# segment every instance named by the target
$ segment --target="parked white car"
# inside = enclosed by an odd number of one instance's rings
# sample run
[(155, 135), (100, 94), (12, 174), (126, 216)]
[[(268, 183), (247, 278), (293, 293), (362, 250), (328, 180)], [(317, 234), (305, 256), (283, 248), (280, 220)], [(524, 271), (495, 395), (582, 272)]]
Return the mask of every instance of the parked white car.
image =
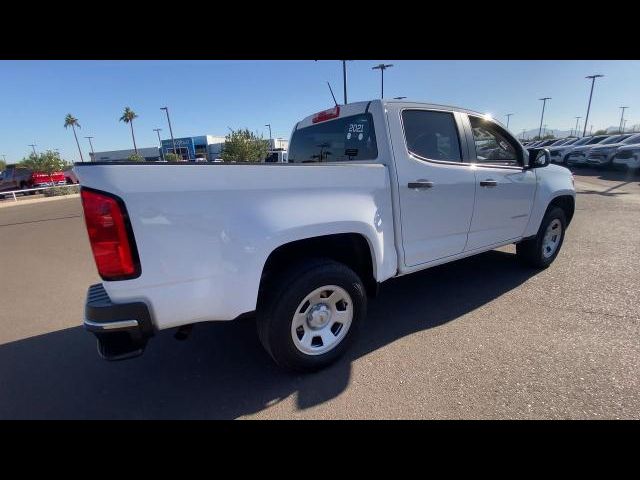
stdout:
[(576, 147), (585, 145), (592, 141), (595, 142), (594, 137), (584, 137), (580, 138), (575, 138), (570, 142), (557, 146), (552, 147), (548, 149), (550, 153), (551, 159), (552, 162), (562, 164), (566, 163), (566, 159), (569, 153)]
[(276, 150), (270, 150), (267, 157), (263, 161), (266, 163), (288, 163), (288, 152), (283, 149), (278, 149)]
[[(301, 371), (316, 370), (333, 362), (350, 346), (366, 315), (368, 297), (375, 296), (382, 282), (515, 242), (518, 258), (531, 267), (546, 268), (556, 259), (575, 208), (573, 177), (569, 169), (549, 164), (548, 150), (524, 149), (502, 124), (473, 111), (446, 106), (391, 100), (376, 100), (343, 105), (310, 116), (295, 124), (289, 146), (289, 164), (202, 164), (106, 163), (76, 164), (89, 240), (102, 282), (89, 288), (83, 325), (97, 336), (100, 355), (108, 359), (121, 359), (141, 354), (153, 332), (178, 327), (184, 335), (192, 324), (208, 321), (226, 321), (256, 315), (259, 339), (278, 366)], [(498, 147), (484, 156), (476, 152), (476, 143), (494, 143)]]
[(640, 133), (638, 134), (628, 134), (624, 136), (615, 143), (605, 143), (596, 145), (590, 150), (586, 160), (587, 164), (597, 167), (605, 167), (611, 165), (612, 160), (618, 149), (620, 147), (627, 145), (634, 145), (640, 143)]
[(625, 167), (631, 170), (640, 171), (640, 145), (636, 144), (619, 147), (612, 161), (612, 165)]
[(595, 145), (601, 145), (607, 143), (615, 143), (621, 135), (606, 136), (608, 135), (591, 136), (591, 140), (582, 145), (575, 145), (572, 149), (565, 157), (565, 164), (568, 166), (581, 165), (586, 165), (586, 159), (591, 149)]

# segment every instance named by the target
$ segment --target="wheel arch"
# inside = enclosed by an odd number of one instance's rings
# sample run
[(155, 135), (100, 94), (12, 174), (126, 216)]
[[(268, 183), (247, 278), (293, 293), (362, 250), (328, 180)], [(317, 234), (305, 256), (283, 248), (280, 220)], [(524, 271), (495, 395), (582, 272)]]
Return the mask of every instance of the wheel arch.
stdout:
[(571, 195), (559, 195), (551, 200), (544, 214), (554, 207), (559, 207), (564, 211), (567, 223), (566, 224), (567, 227), (570, 223), (575, 213), (575, 198)]
[(262, 269), (258, 294), (258, 305), (269, 284), (279, 273), (308, 258), (327, 258), (344, 264), (353, 270), (361, 279), (369, 296), (373, 296), (377, 293), (378, 283), (376, 279), (376, 257), (373, 247), (365, 235), (358, 233), (335, 233), (296, 240), (280, 245), (271, 252), (267, 258)]

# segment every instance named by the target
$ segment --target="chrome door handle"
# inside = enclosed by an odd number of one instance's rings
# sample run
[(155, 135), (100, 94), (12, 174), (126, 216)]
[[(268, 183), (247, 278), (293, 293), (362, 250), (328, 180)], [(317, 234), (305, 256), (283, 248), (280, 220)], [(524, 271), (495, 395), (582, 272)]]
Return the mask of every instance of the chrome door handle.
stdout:
[(424, 180), (421, 179), (414, 182), (409, 182), (408, 184), (408, 188), (415, 189), (424, 189), (431, 188), (435, 185), (432, 181)]
[(498, 182), (492, 179), (487, 179), (485, 180), (480, 181), (480, 186), (485, 187), (490, 187), (488, 188), (496, 187)]

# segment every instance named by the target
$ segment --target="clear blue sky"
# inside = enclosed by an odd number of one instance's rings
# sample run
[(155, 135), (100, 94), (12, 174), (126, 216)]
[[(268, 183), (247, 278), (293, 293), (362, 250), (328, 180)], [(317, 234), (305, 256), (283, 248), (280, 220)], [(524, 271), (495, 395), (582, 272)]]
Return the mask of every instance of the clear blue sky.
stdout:
[[(118, 120), (125, 106), (130, 106), (139, 115), (134, 124), (138, 147), (157, 146), (154, 128), (162, 128), (163, 139), (170, 136), (161, 106), (169, 105), (175, 137), (207, 134), (224, 135), (231, 128), (247, 127), (269, 137), (265, 123), (271, 123), (274, 137), (289, 137), (293, 124), (302, 117), (333, 105), (325, 82), (330, 80), (338, 101), (342, 103), (342, 73), (340, 61), (304, 61), (0, 61), (0, 154), (6, 154), (8, 163), (18, 160), (30, 152), (29, 144), (36, 142), (38, 150), (59, 148), (64, 158), (75, 162), (79, 159), (72, 132), (63, 128), (65, 114), (72, 113), (81, 123), (80, 137), (94, 136), (95, 151), (132, 148), (129, 127)], [(595, 130), (619, 124), (621, 104), (630, 107), (626, 113), (627, 127), (640, 123), (640, 61), (432, 61), (358, 60), (349, 63), (349, 102), (377, 98), (380, 94), (380, 72), (371, 70), (371, 66), (381, 62), (395, 64), (385, 72), (385, 97), (404, 96), (415, 100), (456, 105), (489, 113), (504, 121), (504, 114), (514, 112), (509, 128), (515, 133), (538, 127), (541, 109), (540, 97), (549, 96), (544, 123), (551, 129), (570, 130), (575, 124), (575, 116), (585, 116), (590, 84), (584, 76), (601, 72), (607, 77), (597, 80), (589, 122)], [(83, 152), (89, 151), (88, 140), (81, 138)]]

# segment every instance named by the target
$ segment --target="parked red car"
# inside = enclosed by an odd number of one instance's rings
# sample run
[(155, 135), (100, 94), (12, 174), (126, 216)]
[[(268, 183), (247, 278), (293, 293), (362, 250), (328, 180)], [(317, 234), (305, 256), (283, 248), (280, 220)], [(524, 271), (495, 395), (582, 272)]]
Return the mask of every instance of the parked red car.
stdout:
[[(50, 175), (39, 172), (35, 172), (29, 169), (15, 165), (9, 165), (0, 175), (0, 192), (5, 191), (19, 190), (56, 185), (66, 185), (66, 179), (62, 171), (54, 173)], [(35, 192), (26, 192), (30, 194)]]

